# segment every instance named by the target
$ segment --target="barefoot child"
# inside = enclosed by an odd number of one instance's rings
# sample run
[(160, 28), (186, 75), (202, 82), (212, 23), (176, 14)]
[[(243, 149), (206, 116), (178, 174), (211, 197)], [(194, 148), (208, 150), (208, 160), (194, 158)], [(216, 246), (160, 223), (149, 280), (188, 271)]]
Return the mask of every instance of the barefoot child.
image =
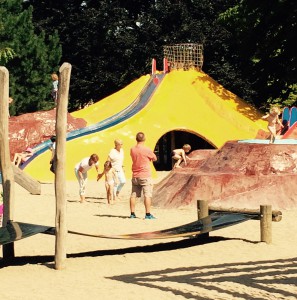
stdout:
[(270, 143), (274, 143), (274, 142), (276, 138), (276, 126), (278, 123), (281, 128), (283, 128), (284, 127), (279, 118), (280, 110), (277, 106), (273, 106), (272, 108), (271, 106), (270, 112), (261, 118), (268, 121), (268, 125), (267, 127), (270, 133)]
[(180, 164), (183, 160), (186, 166), (187, 164), (186, 159), (190, 159), (186, 156), (186, 153), (189, 153), (191, 149), (191, 146), (188, 144), (184, 144), (186, 145), (183, 145), (182, 149), (174, 149), (172, 152), (172, 159), (176, 161), (173, 168), (180, 168)]
[(25, 162), (32, 156), (33, 156), (34, 153), (32, 148), (27, 148), (26, 150), (20, 153), (16, 153), (14, 154), (14, 158), (13, 162), (18, 168), (19, 166), (19, 165)]
[(104, 164), (104, 169), (103, 173), (99, 174), (97, 178), (97, 182), (104, 174), (105, 176), (105, 185), (107, 196), (107, 203), (109, 204), (113, 204), (115, 199), (114, 188), (118, 183), (116, 172), (112, 165), (110, 161), (106, 161)]
[(57, 74), (55, 73), (54, 72), (51, 76), (52, 80), (52, 89), (51, 94), (53, 99), (55, 103), (56, 106), (57, 104), (58, 94), (58, 90), (59, 78)]

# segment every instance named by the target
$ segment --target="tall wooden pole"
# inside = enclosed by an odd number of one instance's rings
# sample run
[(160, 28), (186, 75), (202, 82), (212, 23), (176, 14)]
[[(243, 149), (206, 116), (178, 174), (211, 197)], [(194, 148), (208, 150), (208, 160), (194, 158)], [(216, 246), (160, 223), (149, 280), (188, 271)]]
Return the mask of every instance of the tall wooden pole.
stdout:
[[(3, 221), (2, 226), (5, 227), (9, 221), (13, 221), (13, 213), (15, 192), (14, 187), (14, 177), (10, 155), (9, 143), (8, 136), (9, 132), (8, 125), (8, 113), (9, 105), (8, 107), (9, 89), (9, 74), (8, 70), (4, 67), (0, 67), (0, 163), (2, 176), (3, 194), (3, 205), (4, 203)], [(3, 260), (9, 260), (14, 258), (14, 243), (10, 243), (3, 246)]]
[(55, 183), (56, 207), (56, 218), (55, 222), (56, 230), (55, 259), (55, 269), (58, 270), (64, 269), (66, 265), (66, 239), (67, 235), (66, 212), (66, 176), (65, 172), (66, 152), (65, 150), (66, 146), (67, 120), (67, 113), (69, 90), (71, 71), (72, 66), (68, 63), (63, 63), (59, 71), (60, 75), (59, 80), (58, 101), (56, 113), (56, 145), (55, 158), (56, 162)]

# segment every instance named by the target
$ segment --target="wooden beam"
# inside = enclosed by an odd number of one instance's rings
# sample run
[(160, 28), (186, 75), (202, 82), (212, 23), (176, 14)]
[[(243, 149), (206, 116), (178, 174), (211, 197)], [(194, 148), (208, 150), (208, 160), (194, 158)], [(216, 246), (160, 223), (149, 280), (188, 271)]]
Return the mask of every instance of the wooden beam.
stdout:
[[(258, 218), (256, 219), (260, 220), (261, 216), (261, 214), (260, 209), (255, 209), (237, 208), (226, 208), (213, 206), (209, 206), (209, 214), (216, 212), (236, 213), (248, 214), (258, 216)], [(277, 222), (281, 221), (282, 219), (282, 213), (281, 211), (273, 210), (272, 213), (272, 221)]]
[(15, 182), (34, 195), (40, 195), (41, 193), (41, 186), (40, 182), (36, 180), (27, 174), (19, 168), (13, 164), (12, 165), (14, 176), (14, 178)]

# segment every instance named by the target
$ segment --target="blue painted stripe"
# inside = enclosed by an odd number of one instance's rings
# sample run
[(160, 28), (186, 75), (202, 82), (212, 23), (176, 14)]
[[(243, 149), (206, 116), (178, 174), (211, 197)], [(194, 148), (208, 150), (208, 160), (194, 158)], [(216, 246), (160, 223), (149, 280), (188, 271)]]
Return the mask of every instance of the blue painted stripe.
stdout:
[(297, 120), (297, 109), (296, 107), (292, 107), (291, 110), (290, 124), (290, 128)]
[(282, 120), (287, 120), (289, 123), (290, 119), (290, 109), (288, 107), (284, 107), (282, 115)]

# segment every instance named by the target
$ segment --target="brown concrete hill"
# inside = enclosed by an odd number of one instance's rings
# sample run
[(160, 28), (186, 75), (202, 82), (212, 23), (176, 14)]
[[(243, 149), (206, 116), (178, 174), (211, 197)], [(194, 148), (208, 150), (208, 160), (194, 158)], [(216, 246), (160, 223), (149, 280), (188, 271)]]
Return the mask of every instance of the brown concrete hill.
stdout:
[[(32, 148), (48, 139), (53, 135), (55, 135), (56, 111), (57, 110), (53, 109), (48, 111), (42, 111), (31, 113), (27, 113), (22, 115), (9, 118), (9, 142), (10, 146), (11, 158), (13, 158), (14, 153), (24, 151), (28, 147)], [(67, 116), (67, 132), (69, 132), (86, 126), (86, 121), (80, 118), (76, 118), (72, 117), (72, 115), (68, 113)]]
[(227, 208), (233, 207), (238, 208), (248, 208), (257, 209), (261, 205), (272, 205), (272, 209), (288, 209), (297, 206), (297, 144), (273, 144), (239, 143), (235, 140), (227, 143), (218, 151), (209, 152), (208, 156), (198, 150), (191, 153), (191, 160), (188, 166), (174, 170), (165, 178), (159, 183), (154, 186), (153, 199), (153, 205), (163, 207), (180, 207), (188, 205), (196, 206), (196, 200), (208, 200), (211, 205), (219, 206)]

